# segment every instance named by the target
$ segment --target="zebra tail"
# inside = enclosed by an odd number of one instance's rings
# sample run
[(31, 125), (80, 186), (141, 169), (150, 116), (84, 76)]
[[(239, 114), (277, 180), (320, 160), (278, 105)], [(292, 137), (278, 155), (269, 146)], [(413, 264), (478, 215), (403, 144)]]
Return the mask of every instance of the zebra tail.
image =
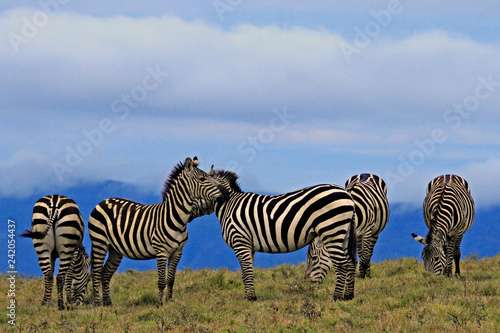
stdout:
[(23, 237), (35, 239), (40, 239), (44, 238), (47, 233), (48, 232), (42, 233), (44, 232), (34, 232), (30, 230), (27, 229), (19, 236)]
[(48, 233), (50, 229), (51, 229), (54, 222), (58, 217), (59, 212), (55, 209), (52, 212), (50, 217), (46, 228), (44, 232), (34, 232), (30, 230), (26, 229), (24, 233), (19, 236), (30, 238), (37, 239), (43, 239)]

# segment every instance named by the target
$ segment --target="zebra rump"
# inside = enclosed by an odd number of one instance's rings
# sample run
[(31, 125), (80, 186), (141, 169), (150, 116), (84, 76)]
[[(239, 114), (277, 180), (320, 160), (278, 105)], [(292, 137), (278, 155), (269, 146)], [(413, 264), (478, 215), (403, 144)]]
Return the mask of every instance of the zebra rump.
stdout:
[(59, 266), (59, 271), (57, 275), (58, 305), (59, 309), (65, 309), (63, 297), (64, 288), (66, 288), (67, 303), (83, 303), (83, 297), (89, 278), (89, 271), (90, 261), (83, 245), (84, 223), (77, 204), (70, 198), (60, 195), (49, 195), (41, 198), (34, 204), (31, 230), (27, 230), (19, 236), (33, 239), (33, 244), (38, 256), (38, 261), (44, 277), (45, 287), (42, 305), (46, 304), (50, 301), (53, 287), (53, 275), (56, 257), (60, 259)]
[(425, 238), (417, 235), (412, 232), (412, 237), (417, 241), (424, 245), (422, 256), (426, 271), (433, 273), (437, 275), (443, 274), (449, 276), (452, 272), (453, 260), (455, 263), (455, 274), (460, 276), (460, 269), (459, 264), (461, 255), (460, 246), (464, 234), (472, 225), (474, 218), (474, 202), (470, 193), (470, 187), (466, 180), (456, 175), (447, 174), (437, 177), (430, 182), (427, 187), (427, 194), (423, 205), (424, 219), (429, 230)]

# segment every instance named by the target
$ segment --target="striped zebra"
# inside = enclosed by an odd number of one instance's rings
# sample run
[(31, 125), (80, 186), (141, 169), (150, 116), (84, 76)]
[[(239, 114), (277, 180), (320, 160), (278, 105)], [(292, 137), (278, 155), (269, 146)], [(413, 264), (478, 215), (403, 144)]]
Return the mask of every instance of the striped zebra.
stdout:
[(245, 287), (245, 298), (252, 301), (256, 300), (253, 268), (255, 252), (276, 253), (283, 253), (295, 251), (308, 245), (315, 237), (319, 237), (325, 245), (336, 269), (338, 277), (334, 293), (334, 300), (348, 300), (354, 298), (355, 252), (354, 220), (354, 204), (350, 196), (343, 188), (333, 185), (318, 185), (279, 195), (270, 196), (243, 192), (237, 183), (238, 175), (227, 170), (210, 173), (230, 191), (227, 200), (215, 202), (215, 212), (221, 224), (223, 238), (228, 246), (233, 249), (242, 269), (242, 277)]
[[(165, 183), (162, 194), (163, 202), (151, 205), (145, 205), (127, 199), (113, 198), (106, 199), (97, 205), (91, 213), (89, 220), (89, 232), (92, 243), (92, 280), (94, 292), (94, 305), (98, 306), (101, 302), (99, 293), (102, 279), (103, 305), (111, 305), (109, 284), (112, 276), (118, 267), (123, 257), (138, 260), (156, 259), (158, 272), (159, 306), (163, 305), (163, 292), (167, 285), (166, 300), (171, 299), (177, 265), (181, 257), (183, 249), (188, 237), (186, 224), (192, 220), (191, 211), (193, 207), (193, 199), (199, 199), (209, 201), (223, 196), (225, 189), (206, 173), (197, 167), (199, 161), (195, 156), (193, 160), (187, 157), (184, 164), (180, 163), (174, 168), (169, 178)], [(168, 277), (164, 270), (168, 259)], [(109, 257), (104, 264), (106, 253)]]
[(427, 187), (427, 194), (423, 204), (424, 218), (426, 224), (429, 230), (425, 238), (412, 233), (413, 238), (424, 245), (422, 256), (426, 271), (434, 273), (436, 275), (444, 274), (448, 276), (452, 273), (453, 260), (455, 263), (455, 274), (460, 276), (460, 269), (459, 264), (461, 255), (460, 246), (464, 234), (471, 226), (474, 219), (474, 203), (470, 191), (469, 185), (466, 180), (459, 176), (447, 174), (437, 177), (430, 182)]
[(59, 269), (56, 280), (58, 295), (58, 309), (64, 309), (63, 291), (66, 286), (67, 303), (81, 303), (89, 280), (89, 271), (90, 261), (83, 245), (84, 223), (77, 204), (70, 198), (60, 195), (49, 195), (41, 198), (34, 204), (31, 230), (27, 230), (19, 236), (33, 238), (33, 244), (38, 256), (39, 265), (43, 273), (45, 288), (42, 306), (50, 302), (53, 285), (53, 275), (55, 267), (55, 259), (60, 258)]
[[(357, 252), (360, 260), (358, 277), (362, 278), (371, 277), (370, 266), (374, 247), (378, 239), (380, 232), (386, 227), (389, 216), (389, 206), (387, 198), (387, 187), (383, 179), (376, 175), (364, 173), (350, 177), (345, 184), (346, 191), (350, 193), (355, 204), (356, 220)], [(308, 250), (307, 259), (306, 278), (312, 277), (313, 282), (322, 282), (325, 276), (322, 273), (329, 270), (332, 265), (327, 252), (319, 238), (316, 238), (311, 244)]]

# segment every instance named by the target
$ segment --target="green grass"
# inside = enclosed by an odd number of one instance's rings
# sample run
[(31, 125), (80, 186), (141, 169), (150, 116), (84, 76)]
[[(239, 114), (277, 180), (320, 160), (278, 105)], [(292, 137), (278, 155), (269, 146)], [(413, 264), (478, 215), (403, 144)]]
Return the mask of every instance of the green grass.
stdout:
[[(355, 299), (348, 302), (333, 302), (332, 297), (336, 275), (331, 271), (323, 284), (315, 284), (303, 279), (305, 264), (295, 266), (284, 265), (269, 269), (255, 269), (255, 282), (258, 302), (244, 301), (244, 290), (239, 271), (234, 272), (226, 269), (186, 270), (177, 272), (173, 301), (164, 304), (162, 308), (156, 308), (157, 290), (157, 271), (139, 272), (132, 270), (114, 275), (111, 284), (112, 307), (92, 308), (90, 290), (85, 296), (85, 305), (58, 312), (54, 294), (51, 306), (41, 306), (43, 291), (43, 280), (38, 278), (18, 278), (16, 282), (16, 326), (9, 325), (5, 314), (0, 317), (0, 331), (7, 332), (290, 332), (500, 332), (500, 255), (478, 260), (474, 255), (461, 262), (462, 276), (449, 278), (430, 275), (424, 271), (423, 264), (412, 258), (405, 258), (372, 264), (372, 279), (356, 279)], [(8, 290), (7, 276), (1, 275), (0, 288), (3, 292)], [(3, 309), (6, 314), (7, 300), (5, 296)]]

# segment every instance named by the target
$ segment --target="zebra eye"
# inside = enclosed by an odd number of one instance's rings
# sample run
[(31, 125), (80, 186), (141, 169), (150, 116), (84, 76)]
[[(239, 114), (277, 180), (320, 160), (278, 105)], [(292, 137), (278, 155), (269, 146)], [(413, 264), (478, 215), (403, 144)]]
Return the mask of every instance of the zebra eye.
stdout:
[(199, 178), (199, 180), (203, 182), (207, 180), (207, 178), (202, 176), (202, 177)]

